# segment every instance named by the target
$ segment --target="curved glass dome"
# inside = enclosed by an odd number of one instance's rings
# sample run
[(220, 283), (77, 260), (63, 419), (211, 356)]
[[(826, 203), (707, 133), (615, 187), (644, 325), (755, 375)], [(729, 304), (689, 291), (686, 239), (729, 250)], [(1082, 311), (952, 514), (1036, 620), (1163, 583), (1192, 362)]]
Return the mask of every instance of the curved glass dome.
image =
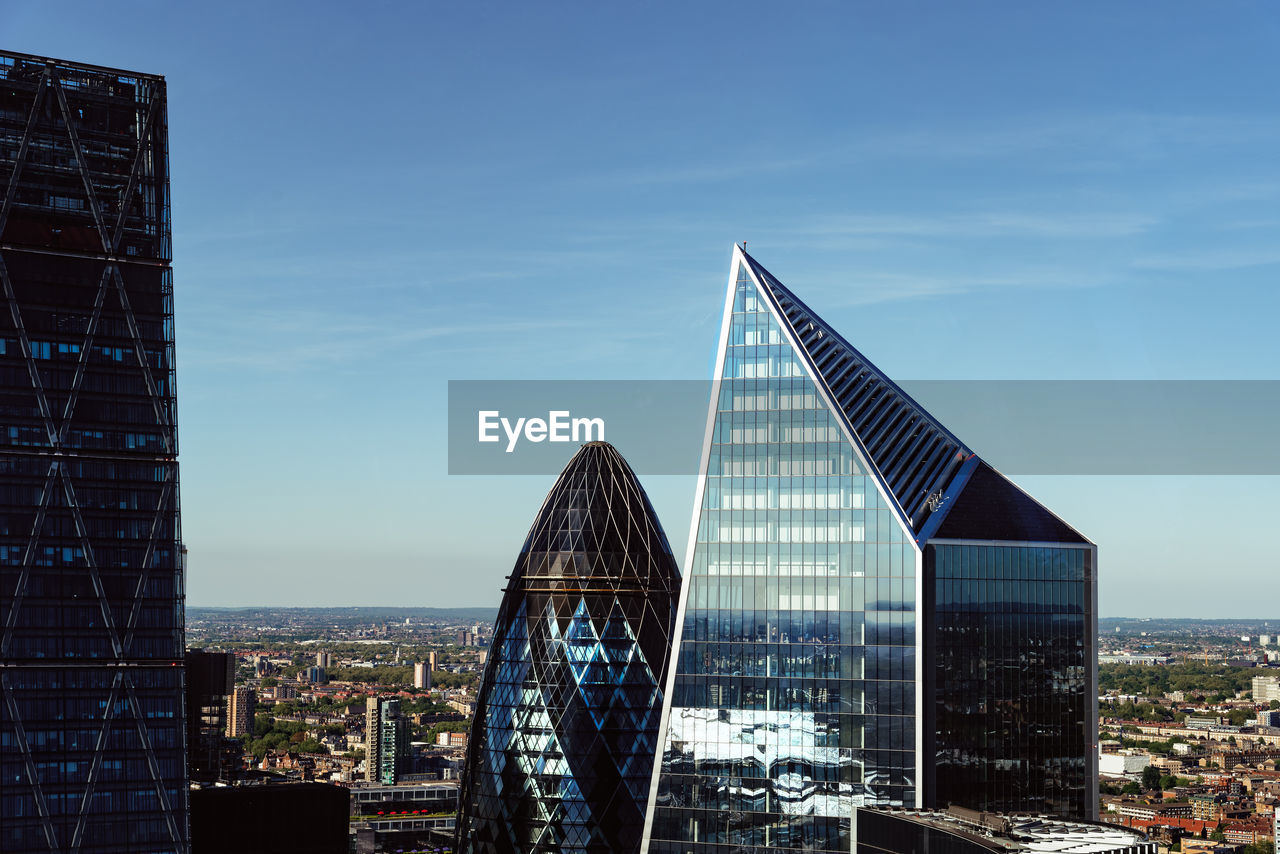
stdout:
[(679, 569), (650, 502), (629, 465), (610, 444), (596, 441), (583, 446), (566, 466), (533, 522), (504, 593), (479, 694), (460, 798), (458, 851), (479, 854), (550, 852), (638, 852), (658, 733), (668, 657), (680, 586)]

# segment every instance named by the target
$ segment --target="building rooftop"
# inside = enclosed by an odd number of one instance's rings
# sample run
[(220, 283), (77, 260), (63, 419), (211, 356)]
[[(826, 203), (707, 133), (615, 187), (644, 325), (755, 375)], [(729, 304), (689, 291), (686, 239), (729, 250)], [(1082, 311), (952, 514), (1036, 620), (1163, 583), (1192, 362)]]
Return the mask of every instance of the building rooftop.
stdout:
[(1038, 814), (1009, 814), (987, 813), (953, 807), (947, 811), (909, 809), (905, 808), (875, 808), (871, 811), (885, 813), (924, 824), (963, 836), (994, 852), (1025, 852), (1037, 854), (1107, 854), (1111, 852), (1132, 851), (1139, 845), (1154, 852), (1155, 846), (1143, 834), (1120, 826), (1064, 819)]

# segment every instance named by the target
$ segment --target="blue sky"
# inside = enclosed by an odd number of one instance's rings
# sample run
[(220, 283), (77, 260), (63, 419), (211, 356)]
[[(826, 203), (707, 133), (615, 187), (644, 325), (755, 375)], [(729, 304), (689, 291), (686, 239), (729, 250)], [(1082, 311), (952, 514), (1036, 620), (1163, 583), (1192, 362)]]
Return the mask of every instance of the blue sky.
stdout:
[[(732, 241), (749, 240), (749, 250), (890, 375), (906, 379), (1277, 379), (1280, 248), (1280, 89), (1273, 48), (1280, 42), (1280, 14), (1268, 3), (814, 3), (800, 4), (216, 4), (33, 4), (0, 5), (0, 45), (9, 49), (165, 74), (169, 83), (183, 508), (191, 605), (492, 604), (551, 478), (447, 477), (444, 404), (447, 379), (704, 378), (709, 374)], [(1269, 542), (1277, 477), (1023, 477), (1019, 482), (1100, 544), (1102, 614), (1268, 617), (1280, 591), (1280, 560)], [(645, 479), (671, 540), (682, 553), (692, 504), (692, 477)]]

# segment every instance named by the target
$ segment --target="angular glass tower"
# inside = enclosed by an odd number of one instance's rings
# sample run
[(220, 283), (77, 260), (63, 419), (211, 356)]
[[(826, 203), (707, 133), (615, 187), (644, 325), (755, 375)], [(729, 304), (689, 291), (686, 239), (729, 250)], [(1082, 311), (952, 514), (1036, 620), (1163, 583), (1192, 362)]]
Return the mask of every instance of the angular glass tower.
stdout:
[(0, 807), (0, 851), (181, 852), (188, 850), (183, 681), (183, 570), (180, 544), (165, 82), (162, 77), (0, 52), (0, 388)]
[(678, 567), (653, 509), (631, 468), (611, 445), (597, 441), (584, 445), (568, 464), (547, 497), (526, 538), (502, 600), (479, 694), (460, 798), (458, 851), (479, 854), (533, 854), (539, 852), (622, 854), (638, 851), (656, 747), (664, 681), (680, 581)]
[(1037, 809), (1084, 817), (1094, 812), (1094, 547), (982, 461), (741, 249), (735, 246), (675, 647), (645, 833), (647, 852), (728, 852), (749, 848), (850, 852), (852, 811), (859, 805), (960, 804), (982, 809)]

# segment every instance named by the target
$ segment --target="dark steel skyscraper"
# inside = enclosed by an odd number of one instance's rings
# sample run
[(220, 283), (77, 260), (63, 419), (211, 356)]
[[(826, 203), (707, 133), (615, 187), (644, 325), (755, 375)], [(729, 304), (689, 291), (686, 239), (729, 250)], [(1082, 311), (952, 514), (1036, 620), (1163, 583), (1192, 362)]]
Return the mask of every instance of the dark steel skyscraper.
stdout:
[(638, 850), (656, 746), (663, 685), (680, 581), (677, 564), (648, 499), (630, 467), (611, 445), (596, 441), (583, 446), (563, 471), (537, 515), (518, 558), (502, 602), (480, 691), (461, 795), (458, 851), (480, 854), (560, 853), (633, 854)]
[(850, 851), (855, 807), (867, 805), (943, 806), (952, 803), (984, 810), (1037, 811), (1089, 818), (1096, 813), (1096, 548), (988, 465), (743, 250), (735, 248), (662, 733), (646, 832), (651, 854), (762, 850)]
[(183, 694), (183, 565), (180, 545), (165, 83), (162, 77), (0, 52), (0, 394), (0, 851), (183, 852), (188, 850)]

